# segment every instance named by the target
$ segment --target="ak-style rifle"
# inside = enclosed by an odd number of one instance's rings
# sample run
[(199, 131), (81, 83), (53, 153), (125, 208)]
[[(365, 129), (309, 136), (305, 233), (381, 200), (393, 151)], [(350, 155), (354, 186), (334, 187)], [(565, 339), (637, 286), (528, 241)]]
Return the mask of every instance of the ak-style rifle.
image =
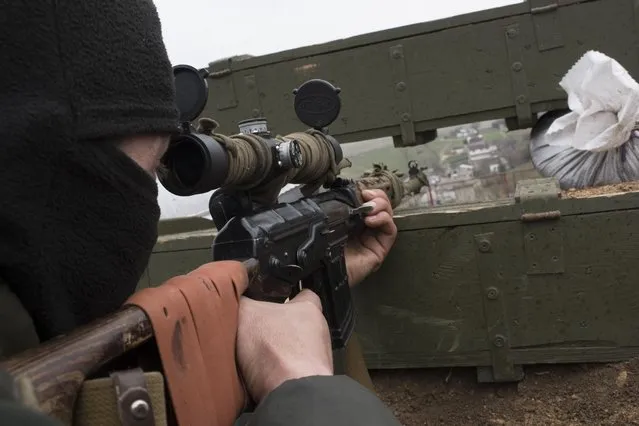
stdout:
[[(201, 117), (196, 127), (193, 123), (208, 102), (207, 72), (181, 64), (174, 68), (178, 105), (181, 124), (164, 157), (160, 181), (167, 190), (181, 197), (214, 191), (209, 203), (209, 210), (217, 232), (212, 244), (212, 261), (241, 261), (248, 276), (244, 286), (233, 291), (261, 301), (283, 302), (306, 287), (319, 295), (330, 330), (334, 351), (344, 350), (352, 334), (355, 322), (355, 312), (351, 298), (344, 252), (348, 239), (363, 231), (368, 206), (363, 203), (361, 191), (365, 189), (384, 189), (394, 208), (403, 198), (403, 185), (395, 174), (383, 170), (356, 181), (339, 177), (340, 170), (351, 163), (344, 157), (339, 143), (328, 133), (327, 128), (338, 116), (341, 106), (338, 88), (323, 80), (309, 80), (296, 89), (294, 105), (297, 117), (311, 129), (283, 136), (271, 135), (264, 117), (239, 122), (240, 134), (229, 136), (215, 133), (217, 122)], [(77, 394), (83, 382), (106, 364), (156, 337), (166, 372), (168, 365), (189, 350), (183, 341), (188, 338), (177, 320), (167, 352), (162, 353), (160, 327), (150, 308), (135, 303), (124, 306), (120, 311), (0, 364), (14, 376), (24, 400), (55, 417), (69, 422)], [(206, 314), (190, 306), (199, 346), (209, 345), (216, 339), (215, 326), (205, 331), (201, 317)], [(193, 273), (170, 280), (158, 288), (177, 288), (190, 278), (190, 286), (216, 281), (200, 268)], [(166, 376), (175, 407), (180, 373)], [(148, 290), (147, 299), (169, 306), (165, 293)], [(228, 364), (219, 371), (236, 369), (232, 355)], [(286, 184), (298, 184), (296, 188), (280, 194)], [(226, 404), (242, 408), (240, 402)], [(233, 346), (224, 353), (235, 354)], [(192, 409), (183, 405), (182, 411)]]

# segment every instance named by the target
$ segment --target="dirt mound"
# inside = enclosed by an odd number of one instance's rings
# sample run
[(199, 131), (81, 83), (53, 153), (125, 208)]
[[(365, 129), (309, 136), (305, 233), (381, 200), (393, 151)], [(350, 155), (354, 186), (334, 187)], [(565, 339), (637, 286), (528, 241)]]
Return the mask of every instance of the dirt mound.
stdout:
[(525, 380), (515, 384), (477, 384), (475, 369), (456, 369), (376, 371), (371, 374), (380, 397), (391, 407), (404, 426), (443, 425), (607, 425), (639, 425), (639, 359), (627, 363), (547, 366), (527, 367)]
[(626, 182), (615, 184), (596, 187), (580, 189), (569, 189), (562, 192), (562, 198), (586, 198), (600, 196), (613, 195), (623, 193), (639, 191), (639, 182), (634, 181), (632, 182)]

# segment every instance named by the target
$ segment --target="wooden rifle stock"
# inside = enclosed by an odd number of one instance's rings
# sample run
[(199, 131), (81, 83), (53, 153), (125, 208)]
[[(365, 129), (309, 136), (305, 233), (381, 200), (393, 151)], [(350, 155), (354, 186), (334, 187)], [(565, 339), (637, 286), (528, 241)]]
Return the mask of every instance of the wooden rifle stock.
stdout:
[[(15, 379), (22, 402), (70, 425), (74, 404), (83, 382), (97, 372), (102, 366), (124, 354), (139, 347), (153, 337), (153, 330), (150, 320), (142, 309), (134, 306), (127, 306), (113, 314), (79, 328), (68, 335), (57, 337), (38, 346), (1, 362), (0, 367), (8, 371)], [(249, 284), (258, 278), (259, 266), (256, 260), (250, 259), (243, 262), (243, 266), (248, 270)]]

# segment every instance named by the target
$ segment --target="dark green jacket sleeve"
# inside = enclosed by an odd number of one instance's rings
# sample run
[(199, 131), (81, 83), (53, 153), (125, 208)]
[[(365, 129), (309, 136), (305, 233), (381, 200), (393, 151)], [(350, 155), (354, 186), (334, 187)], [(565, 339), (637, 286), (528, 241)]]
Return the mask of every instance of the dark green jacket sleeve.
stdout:
[(0, 370), (0, 424), (3, 426), (63, 426), (62, 424), (36, 411), (22, 405), (15, 401), (12, 390), (12, 384), (10, 376), (4, 371)]
[(4, 426), (63, 426), (62, 424), (44, 415), (12, 401), (0, 400), (0, 417), (2, 420), (1, 424)]
[(270, 393), (254, 412), (247, 424), (251, 426), (355, 426), (359, 425), (374, 426), (402, 426), (386, 405), (375, 395), (355, 381), (346, 376), (316, 376), (286, 382)]

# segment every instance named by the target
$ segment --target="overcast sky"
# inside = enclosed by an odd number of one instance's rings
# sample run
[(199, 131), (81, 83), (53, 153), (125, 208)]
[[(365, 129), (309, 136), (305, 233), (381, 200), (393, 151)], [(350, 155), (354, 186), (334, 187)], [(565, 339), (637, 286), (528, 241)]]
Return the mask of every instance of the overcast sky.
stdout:
[(184, 63), (202, 68), (217, 59), (240, 54), (260, 55), (406, 25), (522, 2), (518, 0), (299, 0), (154, 0), (162, 22), (165, 42), (172, 64)]
[[(438, 19), (521, 2), (518, 0), (325, 0), (321, 1), (303, 0), (154, 0), (161, 18), (165, 43), (172, 64), (187, 64), (200, 68), (217, 59), (242, 54), (260, 55), (406, 25)], [(208, 214), (209, 193), (191, 197), (178, 197), (171, 194), (159, 184), (159, 201), (163, 218)]]

